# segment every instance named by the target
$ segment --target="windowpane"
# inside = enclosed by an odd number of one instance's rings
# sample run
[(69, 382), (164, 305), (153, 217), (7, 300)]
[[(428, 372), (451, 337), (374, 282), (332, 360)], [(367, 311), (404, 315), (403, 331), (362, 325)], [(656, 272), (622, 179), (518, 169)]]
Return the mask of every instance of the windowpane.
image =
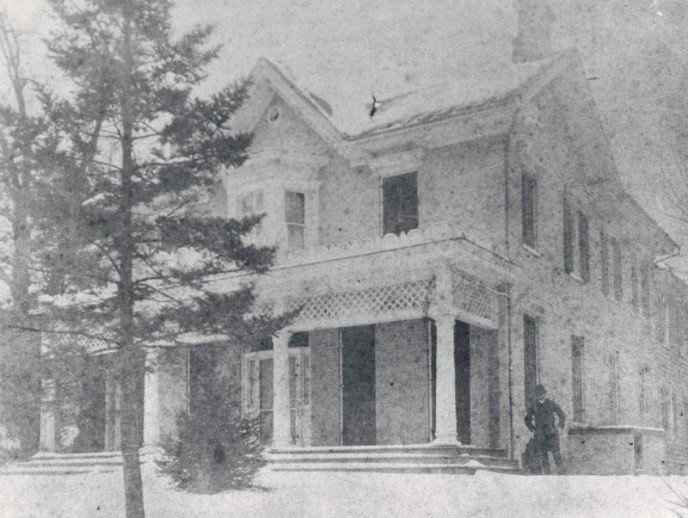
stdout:
[(418, 206), (417, 177), (416, 173), (409, 173), (407, 174), (384, 178), (382, 187), (383, 191), (383, 235), (390, 234), (399, 234), (402, 232), (407, 232), (418, 227)]
[(305, 194), (298, 192), (288, 192), (285, 193), (285, 222), (290, 223), (305, 225)]
[(537, 190), (537, 180), (533, 177), (523, 173), (522, 178), (522, 237), (523, 243), (532, 248), (536, 248), (536, 212)]
[(290, 335), (288, 345), (289, 348), (293, 348), (308, 347), (309, 345), (309, 332), (295, 332)]
[(292, 250), (297, 249), (303, 249), (305, 246), (305, 227), (300, 225), (292, 224), (287, 224), (288, 236), (288, 248)]

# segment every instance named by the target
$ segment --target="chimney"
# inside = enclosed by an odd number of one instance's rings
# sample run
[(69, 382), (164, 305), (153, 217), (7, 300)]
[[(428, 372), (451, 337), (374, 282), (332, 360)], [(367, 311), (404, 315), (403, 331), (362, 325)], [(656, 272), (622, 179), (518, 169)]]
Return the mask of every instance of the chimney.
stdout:
[(515, 64), (544, 59), (552, 54), (552, 27), (554, 16), (546, 0), (514, 0), (518, 17), (518, 35), (513, 41), (513, 49), (512, 60)]

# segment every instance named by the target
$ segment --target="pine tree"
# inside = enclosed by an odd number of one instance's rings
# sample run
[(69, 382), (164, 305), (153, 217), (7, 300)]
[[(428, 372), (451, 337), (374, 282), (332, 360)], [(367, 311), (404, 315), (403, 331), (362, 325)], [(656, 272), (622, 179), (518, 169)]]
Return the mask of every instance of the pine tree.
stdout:
[(2, 306), (0, 356), (0, 425), (14, 444), (10, 455), (24, 458), (38, 449), (40, 406), (40, 343), (38, 334), (26, 331), (33, 325), (29, 314), (36, 307), (35, 288), (42, 285), (42, 277), (38, 263), (35, 259), (40, 213), (35, 201), (39, 196), (41, 180), (46, 173), (47, 157), (53, 156), (57, 143), (51, 127), (40, 108), (42, 86), (29, 78), (21, 64), (26, 49), (22, 49), (21, 33), (17, 32), (4, 14), (0, 13), (0, 72), (9, 88), (9, 94), (0, 101), (0, 225), (5, 231), (0, 239), (0, 281), (9, 288), (9, 300)]
[[(78, 253), (60, 253), (52, 259), (62, 263), (60, 283), (73, 295), (53, 298), (55, 318), (75, 333), (108, 341), (117, 349), (117, 372), (122, 388), (122, 447), (127, 517), (144, 517), (142, 481), (139, 462), (141, 399), (146, 343), (171, 341), (184, 332), (223, 333), (243, 339), (271, 333), (283, 326), (288, 318), (246, 317), (255, 300), (250, 285), (231, 293), (212, 292), (212, 276), (244, 270), (262, 274), (269, 267), (275, 250), (246, 244), (245, 237), (261, 218), (253, 217), (239, 221), (203, 215), (193, 209), (224, 168), (240, 165), (245, 159), (251, 136), (229, 132), (229, 121), (246, 96), (247, 83), (235, 83), (204, 100), (194, 97), (193, 90), (205, 77), (203, 68), (217, 56), (218, 49), (207, 46), (212, 28), (201, 26), (173, 42), (169, 0), (49, 0), (62, 26), (53, 36), (48, 45), (56, 64), (72, 82), (71, 96), (61, 102), (50, 101), (49, 108), (68, 136), (60, 148), (59, 160), (74, 163), (63, 169), (66, 180), (55, 184), (50, 201), (59, 221), (68, 221), (72, 229), (68, 248)], [(60, 250), (59, 239), (51, 250)]]

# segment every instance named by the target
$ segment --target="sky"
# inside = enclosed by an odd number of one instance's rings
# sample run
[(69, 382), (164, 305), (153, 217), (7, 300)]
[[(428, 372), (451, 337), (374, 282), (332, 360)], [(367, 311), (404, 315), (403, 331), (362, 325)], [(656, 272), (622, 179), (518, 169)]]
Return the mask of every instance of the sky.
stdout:
[[(336, 91), (341, 95), (354, 90), (358, 96), (385, 98), (421, 84), (446, 82), (454, 78), (466, 78), (505, 66), (511, 58), (511, 42), (517, 31), (516, 14), (511, 0), (178, 0), (173, 13), (175, 28), (180, 32), (197, 24), (216, 24), (215, 41), (224, 46), (219, 60), (210, 68), (207, 89), (212, 90), (247, 74), (261, 55), (281, 65), (304, 86), (318, 92)], [(688, 226), (671, 217), (667, 199), (683, 165), (677, 158), (675, 137), (666, 127), (677, 97), (688, 105), (688, 41), (688, 2), (680, 0), (547, 0), (554, 14), (553, 37), (556, 50), (575, 46), (580, 50), (587, 75), (626, 188), (641, 204), (688, 252)], [(40, 79), (55, 80), (55, 76), (41, 48), (41, 37), (50, 31), (51, 17), (43, 0), (0, 0), (0, 6), (23, 32), (27, 47), (26, 64)], [(0, 76), (0, 96), (7, 94)]]

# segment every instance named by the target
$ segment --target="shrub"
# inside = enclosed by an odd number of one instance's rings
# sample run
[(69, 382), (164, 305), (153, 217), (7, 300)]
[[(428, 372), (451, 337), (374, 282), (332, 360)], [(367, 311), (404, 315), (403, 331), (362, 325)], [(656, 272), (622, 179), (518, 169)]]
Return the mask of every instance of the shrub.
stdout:
[(159, 472), (169, 477), (178, 488), (193, 492), (212, 493), (232, 489), (241, 489), (251, 487), (258, 472), (266, 464), (259, 438), (259, 424), (257, 419), (246, 419), (241, 417), (240, 399), (232, 395), (237, 389), (226, 378), (218, 374), (214, 365), (217, 358), (214, 354), (202, 355), (195, 354), (195, 383), (191, 387), (189, 411), (177, 414), (177, 433), (164, 436), (161, 442), (163, 454), (156, 462)]

